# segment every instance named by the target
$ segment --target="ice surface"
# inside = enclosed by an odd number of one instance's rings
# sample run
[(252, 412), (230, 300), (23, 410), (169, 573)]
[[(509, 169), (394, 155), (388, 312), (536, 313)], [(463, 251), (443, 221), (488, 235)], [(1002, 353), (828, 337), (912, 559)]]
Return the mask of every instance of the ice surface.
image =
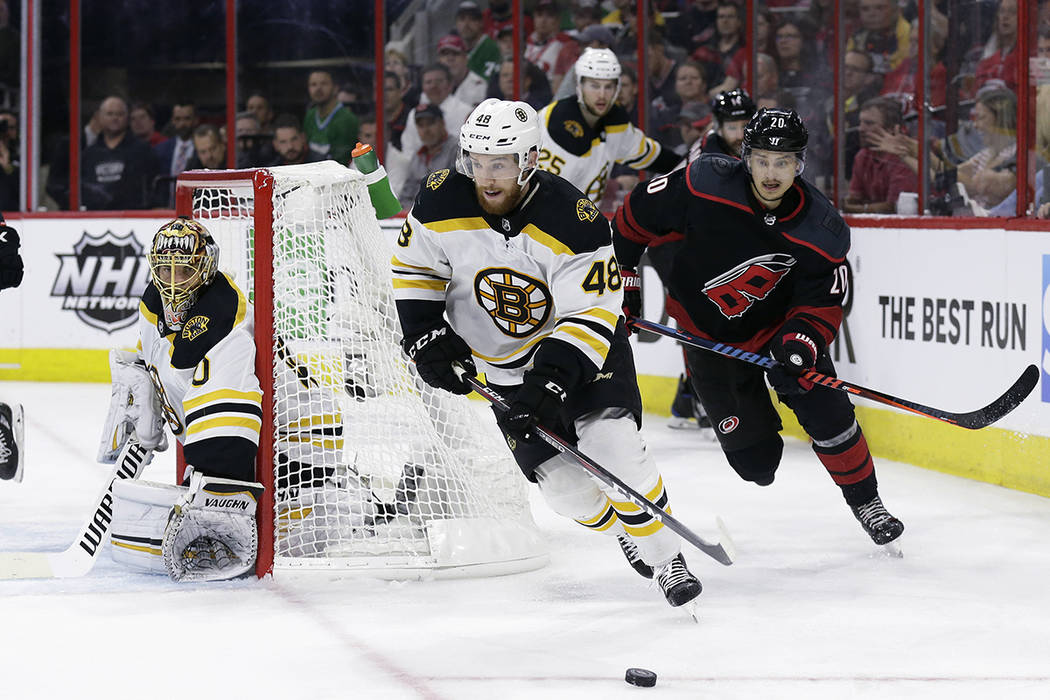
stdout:
[[(648, 417), (646, 437), (664, 471), (675, 515), (710, 540), (718, 537), (713, 517), (722, 515), (737, 544), (737, 564), (726, 568), (688, 548), (685, 556), (704, 584), (699, 624), (667, 606), (659, 592), (627, 566), (615, 542), (557, 517), (535, 495), (533, 510), (550, 543), (551, 564), (537, 572), (491, 579), (396, 583), (323, 577), (183, 585), (119, 569), (104, 552), (94, 571), (84, 579), (0, 582), (0, 696), (12, 698), (382, 698), (859, 698), (1044, 699), (1050, 697), (1050, 500), (895, 463), (877, 461), (884, 502), (906, 525), (903, 560), (888, 558), (867, 539), (807, 445), (789, 440), (775, 484), (763, 489), (738, 480), (713, 443), (695, 432), (668, 430), (662, 418)], [(0, 383), (0, 394), (26, 405), (27, 461), (24, 483), (0, 482), (0, 549), (61, 549), (68, 545), (108, 469), (93, 462), (109, 391), (105, 385), (32, 384)], [(624, 671), (635, 665), (659, 674), (656, 688), (635, 688), (623, 682)], [(144, 479), (171, 480), (171, 451), (148, 468)]]

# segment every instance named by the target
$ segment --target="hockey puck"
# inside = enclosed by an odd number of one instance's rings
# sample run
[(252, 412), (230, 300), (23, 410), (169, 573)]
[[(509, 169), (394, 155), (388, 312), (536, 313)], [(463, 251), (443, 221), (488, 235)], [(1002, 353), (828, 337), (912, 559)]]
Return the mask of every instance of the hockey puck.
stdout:
[(647, 669), (641, 668), (628, 668), (625, 675), (625, 681), (629, 684), (641, 687), (651, 687), (655, 686), (657, 678), (657, 674)]

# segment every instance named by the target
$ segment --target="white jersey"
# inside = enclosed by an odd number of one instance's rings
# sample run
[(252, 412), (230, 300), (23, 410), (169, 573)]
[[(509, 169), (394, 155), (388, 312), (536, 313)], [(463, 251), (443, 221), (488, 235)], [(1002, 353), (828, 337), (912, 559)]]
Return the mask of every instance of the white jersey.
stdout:
[(172, 332), (164, 325), (160, 294), (152, 283), (147, 287), (140, 304), (139, 329), (141, 354), (159, 395), (167, 424), (184, 449), (187, 462), (209, 473), (223, 461), (253, 459), (258, 444), (261, 422), (261, 389), (254, 370), (255, 346), (253, 332), (253, 310), (244, 295), (228, 277), (220, 273), (191, 308), (181, 330)]
[(582, 191), (595, 203), (599, 203), (604, 195), (605, 187), (614, 163), (621, 163), (637, 170), (646, 169), (654, 163), (661, 153), (661, 146), (630, 122), (627, 112), (619, 105), (613, 105), (609, 112), (592, 127), (587, 124), (577, 99), (573, 96), (547, 105), (539, 113), (542, 134), (539, 167), (566, 179)]
[(562, 341), (580, 353), (598, 371), (603, 367), (621, 315), (622, 291), (608, 220), (575, 188), (561, 178), (539, 171), (533, 176), (524, 202), (505, 218), (485, 213), (476, 199), (473, 180), (445, 169), (429, 175), (401, 231), (392, 261), (394, 290), (403, 326), (435, 327), (442, 319), (426, 317), (442, 308), (452, 329), (470, 346), (479, 369), (495, 384), (516, 385), (529, 368), (540, 341), (550, 338)]

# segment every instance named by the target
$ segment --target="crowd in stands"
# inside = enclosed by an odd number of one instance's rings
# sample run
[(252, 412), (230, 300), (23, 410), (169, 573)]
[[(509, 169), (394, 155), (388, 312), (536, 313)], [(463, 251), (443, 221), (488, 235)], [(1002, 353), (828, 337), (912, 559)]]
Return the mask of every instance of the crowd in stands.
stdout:
[[(644, 45), (648, 102), (645, 108), (645, 132), (682, 157), (710, 127), (710, 102), (718, 93), (750, 84), (757, 107), (788, 107), (799, 111), (811, 133), (805, 177), (831, 196), (839, 148), (844, 152), (840, 206), (851, 213), (894, 213), (900, 194), (918, 192), (920, 147), (924, 149), (933, 213), (980, 215), (1005, 211), (1016, 188), (1018, 0), (965, 0), (966, 14), (948, 23), (948, 0), (931, 0), (927, 65), (928, 146), (921, 145), (918, 130), (918, 6), (915, 0), (843, 0), (845, 51), (841, 59), (843, 121), (836, 126), (833, 81), (835, 5), (831, 0), (770, 0), (757, 8), (753, 30), (757, 65), (752, 82), (743, 3), (732, 0), (648, 0), (651, 13)], [(454, 166), (458, 130), (474, 106), (488, 97), (512, 98), (514, 91), (513, 28), (510, 0), (458, 2), (448, 34), (436, 38), (430, 55), (423, 61), (411, 59), (401, 44), (390, 44), (384, 53), (382, 106), (371, 105), (372, 86), (343, 85), (330, 70), (314, 70), (307, 79), (302, 112), (275, 115), (266, 93), (253, 92), (237, 107), (237, 163), (225, 163), (227, 133), (221, 122), (202, 124), (192, 100), (162, 106), (171, 120), (159, 126), (154, 105), (113, 95), (104, 98), (83, 130), (80, 203), (88, 209), (130, 209), (171, 206), (174, 180), (186, 168), (291, 164), (330, 158), (346, 163), (357, 140), (375, 140), (377, 118), (383, 120), (385, 164), (402, 204), (410, 206), (422, 178), (432, 170)], [(537, 109), (577, 91), (573, 65), (584, 48), (609, 48), (619, 56), (623, 71), (617, 99), (639, 125), (637, 0), (523, 0), (525, 9), (519, 97)], [(1033, 67), (1041, 104), (1050, 84), (1050, 1), (1043, 1)], [(6, 144), (17, 127), (17, 114), (0, 110), (0, 200), (11, 200), (12, 157)], [(52, 159), (47, 191), (62, 208), (69, 203), (67, 142)], [(1050, 162), (1045, 138), (1034, 151), (1037, 173)], [(627, 187), (635, 173), (614, 172), (608, 187)]]

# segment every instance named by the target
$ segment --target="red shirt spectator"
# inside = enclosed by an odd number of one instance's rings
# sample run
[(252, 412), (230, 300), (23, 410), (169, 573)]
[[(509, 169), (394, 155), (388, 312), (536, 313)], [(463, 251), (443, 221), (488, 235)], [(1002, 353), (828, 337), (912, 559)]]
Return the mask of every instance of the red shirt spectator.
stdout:
[(975, 86), (978, 89), (990, 80), (997, 79), (1003, 81), (1009, 90), (1016, 92), (1017, 86), (1017, 53), (1015, 44), (1005, 55), (999, 50), (979, 62), (976, 69)]
[(918, 186), (916, 174), (896, 155), (863, 148), (857, 154), (854, 163), (852, 177), (849, 188), (849, 196), (859, 201), (869, 203), (883, 202), (896, 204), (898, 196), (901, 192), (916, 192)]

